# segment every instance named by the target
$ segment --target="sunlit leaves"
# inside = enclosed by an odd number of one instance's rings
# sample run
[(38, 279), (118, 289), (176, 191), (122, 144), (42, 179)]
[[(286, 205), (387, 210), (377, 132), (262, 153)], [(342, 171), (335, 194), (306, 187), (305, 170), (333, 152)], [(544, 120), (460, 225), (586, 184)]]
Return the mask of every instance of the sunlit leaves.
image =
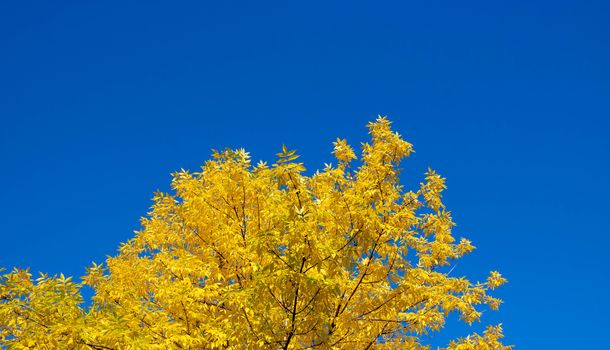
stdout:
[[(182, 170), (173, 174), (172, 193), (155, 193), (151, 209), (133, 238), (119, 247), (118, 254), (88, 268), (82, 282), (96, 291), (90, 307), (83, 307), (79, 291), (82, 285), (64, 276), (32, 278), (28, 271), (16, 270), (4, 275), (0, 284), (0, 343), (10, 348), (121, 349), (304, 349), (424, 349), (428, 334), (441, 331), (452, 312), (469, 325), (480, 320), (484, 304), (495, 311), (502, 302), (487, 293), (507, 281), (496, 271), (483, 283), (473, 283), (453, 270), (456, 260), (475, 249), (470, 240), (454, 236), (455, 222), (442, 201), (445, 179), (430, 169), (418, 189), (405, 190), (400, 183), (400, 162), (413, 152), (412, 146), (393, 131), (387, 118), (381, 117), (368, 125), (372, 141), (364, 143), (359, 157), (345, 139), (333, 142), (337, 166), (330, 165), (308, 177), (295, 151), (283, 146), (273, 166), (261, 161), (253, 167), (250, 156), (244, 149), (216, 151), (197, 173)], [(500, 327), (490, 327), (482, 336), (474, 335), (450, 343), (449, 349), (503, 349)]]

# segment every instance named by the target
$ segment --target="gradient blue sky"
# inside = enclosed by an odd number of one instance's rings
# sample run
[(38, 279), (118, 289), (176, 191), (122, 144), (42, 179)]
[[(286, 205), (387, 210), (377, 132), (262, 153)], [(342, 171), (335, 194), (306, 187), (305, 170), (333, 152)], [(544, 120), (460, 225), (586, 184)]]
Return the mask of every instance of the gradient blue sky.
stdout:
[[(139, 227), (139, 217), (146, 213), (154, 190), (167, 190), (171, 172), (182, 168), (196, 170), (210, 155), (210, 148), (245, 147), (256, 160), (273, 160), (282, 143), (298, 150), (311, 171), (330, 159), (331, 142), (339, 135), (355, 144), (366, 139), (365, 123), (380, 114), (390, 116), (396, 129), (415, 146), (416, 154), (404, 164), (406, 183), (417, 183), (428, 165), (448, 178), (447, 205), (454, 211), (458, 234), (469, 238), (480, 248), (460, 263), (453, 272), (482, 280), (490, 269), (500, 269), (511, 281), (497, 293), (506, 301), (501, 311), (484, 313), (484, 322), (504, 322), (507, 341), (522, 349), (603, 349), (607, 344), (610, 314), (609, 242), (610, 114), (610, 1), (512, 1), (282, 2), (34, 1), (1, 1), (0, 6), (0, 235), (0, 267), (31, 266), (32, 270), (81, 275), (91, 261), (100, 262)], [(463, 334), (464, 328), (450, 323), (449, 335)]]

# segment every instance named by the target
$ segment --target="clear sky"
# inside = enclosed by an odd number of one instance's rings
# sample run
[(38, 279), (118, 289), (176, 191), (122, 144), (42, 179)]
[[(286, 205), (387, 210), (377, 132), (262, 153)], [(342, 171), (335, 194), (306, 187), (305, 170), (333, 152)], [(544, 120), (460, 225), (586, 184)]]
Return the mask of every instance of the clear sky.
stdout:
[[(610, 315), (609, 239), (610, 119), (610, 1), (399, 1), (395, 2), (235, 1), (48, 1), (21, 1), (0, 1), (0, 267), (31, 266), (32, 270), (81, 276), (91, 261), (100, 262), (139, 228), (139, 217), (147, 212), (154, 190), (168, 190), (169, 174), (181, 168), (196, 170), (210, 155), (210, 148), (245, 147), (256, 160), (273, 160), (283, 143), (298, 150), (311, 171), (332, 160), (330, 143), (339, 135), (356, 145), (367, 138), (365, 124), (380, 114), (389, 116), (398, 132), (415, 145), (416, 153), (404, 165), (405, 183), (418, 183), (428, 165), (448, 178), (446, 201), (458, 224), (456, 234), (470, 238), (479, 249), (460, 262), (453, 273), (483, 280), (490, 269), (499, 269), (510, 281), (496, 294), (506, 300), (500, 312), (485, 312), (483, 322), (503, 322), (508, 342), (520, 349), (603, 349), (607, 344)], [(449, 335), (463, 334), (464, 328), (449, 324)]]

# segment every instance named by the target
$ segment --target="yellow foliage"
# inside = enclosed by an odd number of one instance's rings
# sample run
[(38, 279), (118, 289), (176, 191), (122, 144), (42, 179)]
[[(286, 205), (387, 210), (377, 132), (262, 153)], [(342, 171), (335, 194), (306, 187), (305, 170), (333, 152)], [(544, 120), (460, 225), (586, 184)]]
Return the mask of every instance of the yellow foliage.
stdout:
[[(0, 345), (15, 349), (426, 349), (424, 334), (441, 331), (449, 314), (456, 313), (467, 323), (480, 320), (482, 304), (497, 309), (501, 301), (486, 294), (506, 281), (495, 271), (485, 283), (472, 283), (464, 277), (452, 277), (441, 268), (475, 249), (467, 239), (454, 239), (452, 216), (440, 199), (446, 180), (430, 169), (419, 189), (406, 192), (399, 182), (399, 162), (413, 151), (411, 145), (390, 129), (390, 121), (381, 117), (368, 125), (372, 140), (362, 146), (359, 166), (353, 169), (348, 164), (358, 158), (346, 140), (337, 139), (333, 152), (339, 163), (307, 177), (303, 164), (295, 162), (299, 155), (284, 146), (272, 167), (262, 162), (253, 167), (248, 153), (242, 149), (218, 152), (197, 172), (181, 171), (173, 174), (173, 194), (156, 193), (150, 213), (142, 220), (142, 229), (103, 264), (91, 266), (81, 284), (63, 276), (53, 277), (43, 275), (35, 281), (27, 270), (14, 270), (0, 278)], [(483, 336), (475, 335), (449, 343), (448, 349), (509, 349), (500, 343), (501, 328), (490, 326)], [(83, 307), (79, 290), (85, 284), (96, 291), (90, 307)]]

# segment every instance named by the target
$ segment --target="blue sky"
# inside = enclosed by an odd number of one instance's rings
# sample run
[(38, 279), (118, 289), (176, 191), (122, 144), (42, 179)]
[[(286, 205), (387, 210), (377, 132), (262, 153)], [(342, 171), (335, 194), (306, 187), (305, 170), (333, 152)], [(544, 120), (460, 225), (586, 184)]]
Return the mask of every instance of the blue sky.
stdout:
[[(29, 266), (35, 271), (81, 275), (92, 260), (100, 262), (136, 230), (155, 190), (167, 190), (171, 172), (183, 168), (196, 170), (210, 155), (210, 148), (245, 147), (256, 160), (273, 160), (283, 143), (297, 149), (311, 171), (331, 160), (331, 143), (338, 135), (355, 144), (367, 138), (365, 124), (380, 114), (390, 116), (396, 130), (415, 146), (416, 152), (404, 165), (405, 183), (418, 183), (428, 165), (448, 178), (446, 201), (458, 224), (456, 232), (472, 240), (479, 249), (459, 263), (454, 272), (482, 280), (490, 269), (500, 269), (511, 282), (496, 293), (506, 301), (501, 311), (484, 313), (484, 322), (503, 322), (508, 342), (520, 349), (602, 349), (610, 323), (610, 285), (608, 255), (610, 240), (609, 195), (610, 39), (610, 1), (333, 2), (208, 2), (56, 1), (36, 2), (24, 0), (0, 2), (0, 180), (3, 188), (0, 197), (0, 267)], [(450, 324), (449, 335), (464, 334), (464, 328)]]

